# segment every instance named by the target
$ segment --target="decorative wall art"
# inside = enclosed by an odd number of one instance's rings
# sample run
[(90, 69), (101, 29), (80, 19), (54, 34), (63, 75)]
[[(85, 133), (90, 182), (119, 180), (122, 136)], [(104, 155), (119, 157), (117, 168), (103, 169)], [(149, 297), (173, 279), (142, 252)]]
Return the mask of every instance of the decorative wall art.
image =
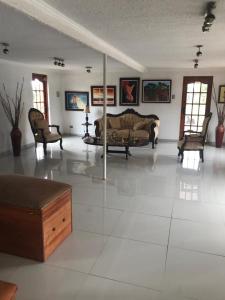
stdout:
[[(103, 94), (104, 88), (103, 86), (91, 86), (91, 105), (94, 106), (103, 106), (104, 96)], [(107, 106), (116, 106), (116, 86), (107, 85)]]
[(172, 81), (170, 80), (142, 80), (142, 102), (147, 103), (170, 103), (171, 101), (171, 89)]
[(123, 106), (138, 106), (139, 104), (139, 96), (140, 82), (140, 78), (120, 78), (120, 105)]
[(65, 109), (71, 111), (84, 111), (85, 107), (88, 106), (89, 106), (89, 94), (88, 92), (70, 91), (65, 91)]
[(225, 85), (220, 85), (219, 88), (219, 96), (218, 103), (225, 103)]

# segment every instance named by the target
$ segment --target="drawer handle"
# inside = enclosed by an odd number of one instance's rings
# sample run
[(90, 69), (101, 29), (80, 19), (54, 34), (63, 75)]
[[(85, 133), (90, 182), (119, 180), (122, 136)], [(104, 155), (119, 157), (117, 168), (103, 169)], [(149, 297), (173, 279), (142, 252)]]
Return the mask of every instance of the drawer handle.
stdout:
[(55, 231), (57, 229), (54, 227), (53, 226), (52, 231)]
[(63, 217), (62, 222), (65, 222), (67, 220), (64, 218)]

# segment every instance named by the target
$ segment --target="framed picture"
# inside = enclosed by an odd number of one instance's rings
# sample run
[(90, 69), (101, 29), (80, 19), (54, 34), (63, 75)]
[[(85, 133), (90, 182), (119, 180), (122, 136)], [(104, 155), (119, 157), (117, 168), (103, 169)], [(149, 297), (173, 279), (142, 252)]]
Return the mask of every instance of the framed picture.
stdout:
[(172, 81), (170, 80), (142, 80), (142, 102), (145, 103), (170, 103), (171, 101), (171, 89)]
[[(103, 94), (104, 88), (103, 86), (91, 86), (91, 105), (94, 106), (103, 106), (104, 96)], [(107, 85), (107, 106), (116, 106), (116, 86)]]
[(88, 92), (70, 91), (65, 91), (65, 108), (66, 110), (75, 111), (83, 111), (87, 104), (88, 106), (89, 104), (89, 94)]
[(219, 88), (219, 96), (218, 103), (225, 103), (225, 85), (220, 85)]
[(120, 105), (123, 106), (138, 106), (139, 104), (139, 96), (140, 82), (140, 78), (120, 78)]

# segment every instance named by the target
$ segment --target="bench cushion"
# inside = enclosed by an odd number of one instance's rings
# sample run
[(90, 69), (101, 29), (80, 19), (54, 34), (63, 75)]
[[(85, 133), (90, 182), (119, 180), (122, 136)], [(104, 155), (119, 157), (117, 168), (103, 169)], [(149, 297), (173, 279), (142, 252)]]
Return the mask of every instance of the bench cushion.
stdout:
[(18, 207), (28, 208), (35, 209), (41, 209), (48, 205), (52, 201), (65, 192), (71, 189), (71, 186), (67, 184), (53, 181), (19, 175), (0, 175), (0, 203), (4, 203)]

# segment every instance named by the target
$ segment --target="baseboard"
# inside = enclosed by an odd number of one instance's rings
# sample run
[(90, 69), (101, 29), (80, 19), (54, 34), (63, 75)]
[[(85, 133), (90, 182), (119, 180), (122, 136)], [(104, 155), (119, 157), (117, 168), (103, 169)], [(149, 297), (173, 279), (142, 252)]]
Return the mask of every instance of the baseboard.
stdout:
[[(0, 158), (3, 157), (7, 156), (12, 154), (12, 150), (8, 150), (0, 153)], [(21, 147), (21, 151), (28, 149), (34, 146), (34, 143), (30, 143), (25, 145), (24, 145)]]

